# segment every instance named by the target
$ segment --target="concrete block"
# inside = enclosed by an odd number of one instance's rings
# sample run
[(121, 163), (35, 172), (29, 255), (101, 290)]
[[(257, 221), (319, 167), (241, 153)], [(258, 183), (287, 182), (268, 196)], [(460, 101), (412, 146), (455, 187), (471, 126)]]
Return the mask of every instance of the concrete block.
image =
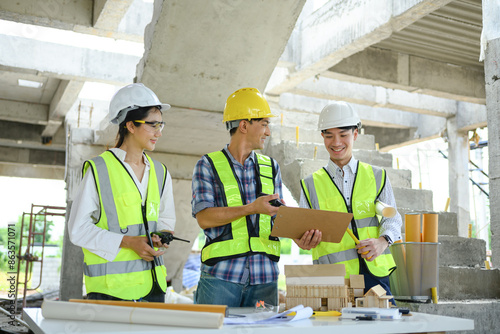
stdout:
[(486, 270), (486, 269), (463, 267), (439, 267), (439, 298), (450, 300), (471, 299), (483, 299), (500, 298), (500, 270), (496, 269)]
[(394, 194), (398, 208), (406, 208), (414, 210), (432, 211), (433, 203), (432, 198), (433, 194), (431, 190), (415, 189), (409, 189), (405, 188), (393, 187)]
[(354, 144), (354, 149), (374, 150), (375, 148), (375, 139), (374, 135), (364, 134), (360, 134), (356, 140)]
[(393, 160), (392, 154), (380, 152), (375, 150), (353, 150), (353, 155), (357, 160), (377, 166), (388, 168), (392, 168), (392, 158)]
[[(432, 314), (469, 319), (474, 320), (474, 329), (473, 333), (482, 333), (486, 334), (498, 332), (498, 329), (500, 325), (500, 317), (497, 316), (500, 314), (500, 300), (495, 300), (486, 299), (484, 300), (440, 301), (436, 304), (430, 304), (416, 303), (397, 301), (397, 305), (400, 307), (408, 307), (411, 311)], [(458, 332), (455, 331), (446, 333), (464, 333), (461, 331)]]
[[(458, 236), (457, 214), (452, 212), (431, 212), (434, 213), (438, 213), (439, 217), (438, 218), (438, 235)], [(417, 211), (405, 208), (402, 208), (398, 203), (398, 211), (401, 215), (403, 219), (403, 224), (402, 231), (404, 231), (404, 218), (405, 214), (417, 212)], [(429, 212), (428, 210), (424, 212)]]
[(467, 238), (456, 236), (439, 236), (439, 262), (440, 266), (455, 266), (476, 267), (474, 266), (484, 267), (484, 262), (486, 259), (486, 244), (484, 240), (480, 239)]
[(392, 187), (407, 188), (411, 188), (411, 171), (409, 170), (397, 169), (389, 168), (385, 168), (387, 175)]
[(305, 161), (302, 159), (298, 159), (287, 165), (281, 166), (282, 178), (283, 183), (285, 184), (291, 193), (293, 198), (299, 203), (301, 189), (300, 180), (306, 176), (308, 171), (313, 172), (324, 165), (320, 162), (314, 161)]
[[(34, 262), (33, 265), (32, 278), (30, 288), (37, 288), (45, 292), (50, 291), (59, 290), (60, 282), (60, 275), (61, 257), (45, 257), (43, 260), (43, 268), (41, 262)], [(43, 271), (40, 273), (40, 269)]]
[[(277, 123), (270, 123), (271, 137), (268, 143), (278, 144), (282, 141), (288, 141), (296, 143), (297, 133), (296, 126), (299, 126), (299, 143), (312, 143), (316, 146), (318, 146), (318, 150), (326, 151), (324, 147), (323, 138), (320, 131), (316, 129), (317, 120), (313, 128), (303, 127), (299, 123), (295, 126), (289, 126), (291, 125), (284, 126)], [(357, 139), (354, 143), (354, 149), (367, 150), (375, 150), (375, 140), (373, 135), (365, 135), (359, 134)]]
[[(301, 159), (322, 160), (326, 163), (329, 159), (329, 154), (324, 147), (323, 143), (299, 142), (298, 147), (296, 141), (282, 141), (279, 143), (272, 143), (266, 146), (264, 151), (265, 153), (286, 165), (297, 159)], [(392, 154), (379, 152), (374, 150), (353, 150), (353, 154), (355, 158), (361, 161), (377, 166), (392, 168)]]
[[(295, 126), (284, 126), (279, 124), (275, 124), (271, 123), (270, 127), (271, 131), (271, 139), (278, 141), (296, 141), (297, 135), (297, 130)], [(299, 142), (308, 142), (320, 144), (323, 146), (323, 139), (320, 132), (315, 128), (312, 129), (300, 127), (298, 124), (299, 128)]]

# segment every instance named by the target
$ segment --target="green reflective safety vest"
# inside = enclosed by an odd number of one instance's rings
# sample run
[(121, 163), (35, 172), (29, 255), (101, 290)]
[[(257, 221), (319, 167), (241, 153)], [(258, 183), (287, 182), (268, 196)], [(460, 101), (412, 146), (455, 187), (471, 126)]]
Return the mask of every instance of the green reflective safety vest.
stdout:
[[(272, 226), (271, 216), (257, 213), (255, 226), (253, 225), (249, 216), (242, 217), (228, 224), (221, 234), (213, 239), (207, 241), (202, 250), (201, 258), (203, 263), (211, 266), (223, 260), (259, 253), (264, 254), (274, 261), (278, 262), (280, 254), (280, 243), (279, 238), (270, 236)], [(230, 158), (225, 151), (218, 151), (205, 155), (211, 165), (216, 181), (224, 192), (224, 201), (227, 207), (241, 206), (246, 203), (243, 189), (234, 171), (234, 167)], [(256, 169), (257, 192), (269, 194), (274, 194), (275, 173), (272, 158), (256, 153), (257, 161), (255, 165)]]
[[(351, 208), (349, 209), (344, 198), (325, 168), (319, 170), (301, 181), (302, 188), (309, 204), (309, 208), (341, 212), (353, 212), (353, 218), (351, 224), (353, 232), (360, 240), (379, 237), (379, 222), (375, 210), (375, 202), (385, 185), (385, 170), (359, 161), (352, 194)], [(355, 243), (346, 231), (340, 243), (321, 242), (317, 247), (312, 250), (313, 262), (317, 264), (344, 263), (346, 268), (346, 279), (352, 274), (359, 274), (360, 261), (364, 260), (357, 252)], [(395, 268), (395, 263), (388, 247), (384, 252), (373, 261), (365, 261), (369, 270), (374, 276), (381, 277), (388, 276)]]
[[(130, 236), (146, 236), (146, 224), (150, 232), (156, 231), (160, 205), (160, 198), (165, 183), (167, 171), (165, 166), (146, 155), (150, 165), (147, 198), (143, 207), (140, 192), (129, 173), (118, 158), (109, 150), (99, 156), (84, 163), (83, 174), (91, 170), (93, 174), (99, 197), (100, 207), (100, 216), (96, 226), (114, 233)], [(130, 248), (121, 248), (115, 259), (110, 262), (84, 248), (83, 247), (85, 284), (87, 292), (102, 293), (126, 300), (137, 300), (147, 295), (152, 289), (154, 284), (158, 284), (162, 290), (166, 292), (166, 271), (162, 257), (158, 257), (152, 262), (145, 261)]]

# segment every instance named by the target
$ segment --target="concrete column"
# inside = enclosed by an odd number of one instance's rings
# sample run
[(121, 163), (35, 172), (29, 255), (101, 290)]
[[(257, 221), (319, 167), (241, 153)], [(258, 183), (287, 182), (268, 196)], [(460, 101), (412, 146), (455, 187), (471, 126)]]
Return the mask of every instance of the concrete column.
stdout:
[[(60, 291), (59, 299), (63, 301), (67, 301), (72, 298), (81, 299), (83, 295), (83, 253), (80, 247), (75, 246), (69, 239), (67, 224), (71, 210), (72, 201), (68, 200), (67, 202), (64, 233), (62, 256), (61, 260)], [(68, 186), (67, 193), (70, 194), (73, 189)], [(68, 185), (72, 183), (67, 181)]]
[[(167, 270), (167, 280), (170, 281), (172, 286), (176, 292), (180, 292), (184, 289), (182, 283), (184, 266), (191, 252), (195, 240), (200, 232), (200, 228), (191, 214), (191, 180), (173, 179), (173, 187), (176, 216), (175, 236), (184, 239), (190, 240), (190, 244), (180, 241), (172, 241), (169, 247), (166, 251), (163, 257)], [(192, 170), (193, 165), (185, 166), (185, 170)], [(162, 161), (169, 168), (169, 161)]]
[(83, 295), (83, 252), (80, 247), (75, 246), (69, 239), (67, 228), (67, 224), (71, 209), (74, 192), (81, 180), (81, 169), (84, 161), (97, 155), (103, 152), (105, 148), (101, 146), (91, 146), (89, 138), (93, 138), (93, 132), (89, 129), (68, 127), (66, 132), (70, 134), (66, 148), (66, 173), (65, 177), (67, 192), (67, 199), (66, 220), (63, 243), (63, 251), (61, 263), (60, 294), (60, 299), (66, 301), (72, 298), (81, 299)]
[(468, 234), (468, 224), (470, 223), (469, 184), (468, 173), (469, 175), (468, 164), (469, 158), (468, 154), (469, 152), (467, 132), (463, 133), (457, 131), (457, 120), (455, 116), (447, 121), (447, 128), (449, 153), (448, 157), (449, 161), (449, 181), (450, 207), (450, 211), (457, 213), (458, 235), (466, 238)]
[(490, 225), (492, 236), (491, 238), (492, 242), (491, 246), (493, 267), (500, 267), (500, 239), (497, 237), (500, 233), (500, 170), (498, 166), (500, 166), (500, 37), (487, 42), (486, 56), (484, 62), (485, 69), (486, 99), (488, 130), (489, 166), (489, 175)]
[[(476, 230), (476, 238), (483, 239), (486, 243), (486, 249), (490, 251), (491, 247), (489, 240), (489, 230), (490, 232), (489, 224), (490, 222), (488, 218), (487, 205), (487, 199), (486, 195), (474, 186), (473, 189), (475, 206)], [(488, 178), (479, 171), (473, 173), (473, 180), (481, 185), (482, 188), (487, 190), (489, 188), (484, 184), (488, 184)], [(475, 149), (474, 152), (474, 163), (482, 170), (484, 165), (483, 160), (483, 149)]]

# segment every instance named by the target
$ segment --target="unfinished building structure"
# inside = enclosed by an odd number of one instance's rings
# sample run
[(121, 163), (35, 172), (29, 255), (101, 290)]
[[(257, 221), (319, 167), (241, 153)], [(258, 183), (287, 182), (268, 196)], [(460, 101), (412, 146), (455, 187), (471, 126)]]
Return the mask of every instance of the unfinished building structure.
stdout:
[[(114, 144), (115, 128), (104, 120), (100, 122), (91, 118), (106, 113), (106, 99), (82, 98), (87, 82), (123, 85), (135, 81), (144, 83), (173, 107), (165, 117), (167, 128), (152, 157), (166, 164), (173, 177), (177, 219), (177, 234), (193, 240), (200, 230), (191, 215), (190, 200), (192, 168), (201, 155), (220, 149), (228, 140), (221, 115), (226, 97), (238, 87), (253, 86), (265, 92), (274, 112), (282, 115), (283, 124), (277, 124), (264, 152), (280, 161), (284, 182), (297, 199), (299, 191), (297, 180), (325, 164), (326, 157), (313, 149), (322, 145), (316, 126), (320, 109), (331, 100), (344, 100), (356, 106), (365, 128), (365, 135), (356, 142), (356, 158), (386, 168), (392, 183), (401, 213), (417, 210), (433, 211), (431, 191), (411, 189), (410, 172), (392, 168), (392, 156), (384, 150), (445, 135), (449, 146), (450, 212), (440, 212), (440, 240), (443, 244), (440, 275), (440, 298), (453, 301), (448, 305), (420, 306), (422, 311), (481, 318), (483, 312), (499, 312), (499, 271), (480, 268), (484, 262), (484, 241), (467, 239), (467, 228), (470, 218), (468, 183), (468, 131), (487, 126), (489, 131), (489, 180), (491, 231), (494, 236), (500, 229), (500, 165), (500, 82), (497, 64), (500, 58), (499, 6), (496, 0), (349, 0), (200, 1), (196, 0), (119, 0), (49, 1), (22, 0), (0, 3), (0, 120), (0, 175), (66, 179), (68, 195), (67, 209), (71, 210), (72, 192), (79, 180), (82, 162)], [(82, 294), (82, 252), (66, 239), (62, 264), (61, 299), (80, 298)], [(173, 284), (180, 284), (183, 266), (189, 252), (189, 243), (168, 249), (166, 260)], [(93, 110), (89, 120), (67, 118), (70, 110)], [(500, 240), (492, 238), (493, 266), (499, 268)], [(87, 43), (63, 43), (74, 38), (70, 31), (91, 40)], [(461, 303), (463, 299), (484, 300), (482, 306)], [(457, 249), (467, 250), (462, 258), (447, 256)], [(300, 126), (300, 141), (296, 143), (296, 126)], [(50, 40), (47, 31), (56, 32), (58, 36)], [(34, 82), (31, 87), (20, 86), (20, 82)], [(102, 49), (94, 48), (104, 38)], [(481, 281), (481, 286), (471, 283)]]

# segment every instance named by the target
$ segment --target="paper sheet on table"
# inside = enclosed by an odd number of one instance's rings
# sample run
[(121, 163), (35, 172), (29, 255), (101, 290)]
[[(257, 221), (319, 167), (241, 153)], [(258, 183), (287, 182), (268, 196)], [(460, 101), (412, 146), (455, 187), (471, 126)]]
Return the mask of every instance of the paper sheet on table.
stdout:
[(218, 328), (222, 327), (224, 315), (220, 313), (199, 312), (159, 309), (104, 305), (105, 304), (92, 304), (45, 300), (41, 307), (43, 317), (49, 319), (74, 320), (93, 322), (93, 321), (156, 325), (207, 328)]
[[(304, 307), (303, 305), (299, 305), (281, 313), (259, 312), (241, 315), (238, 317), (231, 317), (231, 316), (224, 319), (224, 325), (239, 324), (257, 324), (272, 323), (285, 322), (296, 321), (308, 318), (312, 316), (313, 312), (312, 307)], [(287, 314), (289, 314), (293, 312), (296, 314), (292, 316)]]

